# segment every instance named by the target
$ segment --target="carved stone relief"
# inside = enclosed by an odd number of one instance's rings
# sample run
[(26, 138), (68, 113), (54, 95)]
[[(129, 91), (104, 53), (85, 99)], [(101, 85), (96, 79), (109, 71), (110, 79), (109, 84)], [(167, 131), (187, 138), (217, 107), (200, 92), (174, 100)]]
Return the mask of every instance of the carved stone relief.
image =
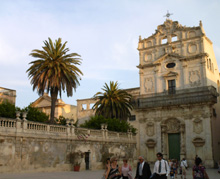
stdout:
[(156, 143), (153, 139), (149, 139), (148, 141), (147, 139), (146, 146), (149, 148), (154, 148), (156, 144)]
[(192, 142), (193, 143), (195, 147), (201, 147), (205, 144), (205, 140), (199, 137), (195, 138)]
[(167, 132), (170, 133), (176, 133), (180, 132), (180, 122), (178, 120), (174, 119), (170, 119), (166, 122), (167, 128)]
[(153, 92), (154, 88), (153, 78), (151, 77), (147, 78), (146, 78), (144, 83), (145, 91), (148, 92)]
[(191, 86), (199, 86), (201, 84), (200, 79), (200, 72), (197, 70), (193, 71), (190, 71), (189, 74), (189, 81)]
[(197, 45), (194, 43), (192, 43), (188, 45), (188, 51), (190, 54), (195, 53), (196, 53), (197, 49)]
[(190, 31), (188, 35), (189, 38), (195, 37), (196, 36), (196, 32), (194, 31)]
[(154, 129), (154, 123), (153, 122), (149, 122), (148, 124), (147, 122), (146, 130), (146, 134), (149, 136), (153, 136), (155, 134)]
[(150, 41), (147, 42), (147, 47), (148, 47), (152, 46), (152, 42)]
[(197, 119), (193, 121), (193, 131), (198, 134), (200, 134), (203, 130), (203, 125), (202, 120), (198, 119)]

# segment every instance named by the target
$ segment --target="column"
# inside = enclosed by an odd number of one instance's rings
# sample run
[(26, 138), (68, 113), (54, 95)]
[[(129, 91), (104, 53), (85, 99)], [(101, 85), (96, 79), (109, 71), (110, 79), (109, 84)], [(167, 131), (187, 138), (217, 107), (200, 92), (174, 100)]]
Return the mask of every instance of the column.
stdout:
[(181, 139), (180, 143), (181, 141), (180, 146), (180, 159), (185, 158), (185, 151), (186, 153), (185, 146), (185, 124), (181, 124), (180, 129), (180, 135)]
[(162, 124), (161, 127), (161, 137), (162, 149), (162, 153), (165, 159), (167, 158), (167, 149), (166, 134), (167, 126), (164, 124)]

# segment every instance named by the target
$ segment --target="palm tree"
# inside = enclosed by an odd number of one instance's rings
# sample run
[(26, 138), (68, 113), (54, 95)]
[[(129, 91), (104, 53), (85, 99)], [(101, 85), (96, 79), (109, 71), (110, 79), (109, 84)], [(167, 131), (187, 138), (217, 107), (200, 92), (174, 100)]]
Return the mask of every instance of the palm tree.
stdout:
[(94, 95), (94, 100), (95, 98), (96, 102), (92, 108), (97, 111), (94, 113), (97, 115), (101, 115), (107, 118), (116, 118), (125, 120), (131, 115), (130, 113), (130, 109), (131, 111), (133, 107), (131, 103), (131, 95), (126, 92), (126, 91), (119, 89), (118, 84), (118, 82), (116, 82), (110, 81), (110, 86), (107, 85), (107, 83), (105, 83), (104, 87), (101, 89), (105, 92), (99, 92)]
[(33, 92), (36, 88), (39, 95), (43, 95), (45, 91), (51, 95), (51, 109), (50, 122), (55, 124), (54, 116), (55, 108), (55, 104), (57, 100), (58, 92), (61, 98), (61, 93), (62, 91), (66, 92), (68, 97), (73, 95), (73, 89), (76, 90), (77, 86), (80, 85), (79, 80), (81, 80), (80, 75), (84, 75), (83, 74), (80, 69), (75, 66), (81, 64), (80, 54), (79, 56), (77, 53), (72, 53), (66, 54), (69, 52), (69, 48), (66, 48), (67, 40), (63, 45), (60, 38), (53, 43), (49, 37), (49, 41), (45, 40), (44, 43), (43, 50), (34, 49), (29, 55), (33, 57), (38, 59), (37, 60), (30, 62), (31, 67), (26, 71), (30, 80), (31, 78), (31, 83), (33, 86)]

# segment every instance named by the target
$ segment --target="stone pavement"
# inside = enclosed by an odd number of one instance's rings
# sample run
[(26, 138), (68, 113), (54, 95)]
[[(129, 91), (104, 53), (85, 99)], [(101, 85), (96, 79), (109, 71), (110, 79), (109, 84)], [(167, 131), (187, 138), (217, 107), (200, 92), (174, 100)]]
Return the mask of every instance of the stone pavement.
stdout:
[[(104, 171), (103, 170), (100, 170), (96, 171), (85, 171), (75, 172), (71, 171), (65, 172), (47, 172), (29, 173), (8, 173), (0, 174), (0, 179), (101, 179), (101, 177)], [(208, 173), (210, 179), (220, 179), (220, 174), (217, 173), (217, 169), (207, 169), (207, 173)], [(187, 179), (192, 179), (192, 169), (188, 169), (187, 174)], [(177, 178), (179, 179), (181, 178), (179, 174)], [(135, 173), (135, 171), (134, 170), (133, 173), (133, 177)]]

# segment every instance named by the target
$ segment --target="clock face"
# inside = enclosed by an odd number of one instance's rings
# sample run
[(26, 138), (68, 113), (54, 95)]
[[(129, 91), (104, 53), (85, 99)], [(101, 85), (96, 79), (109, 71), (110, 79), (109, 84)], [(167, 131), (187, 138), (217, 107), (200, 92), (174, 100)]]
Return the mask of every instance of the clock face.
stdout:
[(165, 66), (168, 68), (173, 68), (177, 65), (174, 63), (169, 63)]

